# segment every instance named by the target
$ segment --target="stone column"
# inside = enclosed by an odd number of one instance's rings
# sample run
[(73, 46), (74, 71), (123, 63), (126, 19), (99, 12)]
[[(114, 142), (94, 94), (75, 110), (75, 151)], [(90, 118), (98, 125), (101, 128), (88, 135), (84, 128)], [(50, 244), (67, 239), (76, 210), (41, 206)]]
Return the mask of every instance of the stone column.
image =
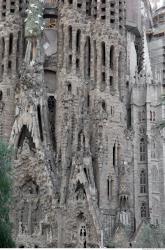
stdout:
[(64, 58), (64, 33), (63, 28), (64, 30), (63, 24), (60, 24), (59, 33), (59, 42), (58, 46), (59, 50), (59, 67), (61, 68), (63, 66)]
[(18, 16), (19, 13), (19, 0), (15, 0), (15, 11)]
[[(119, 60), (118, 55), (118, 51), (119, 50), (115, 49), (114, 54), (114, 60), (115, 60), (113, 69), (114, 83), (114, 89), (117, 94), (118, 94), (119, 90), (118, 92), (118, 58)], [(118, 46), (114, 45), (114, 48)]]
[(84, 57), (84, 53), (85, 41), (86, 43), (85, 37), (82, 37), (81, 41), (80, 52), (80, 73), (83, 79), (86, 77), (84, 77), (84, 73), (85, 69), (84, 71), (85, 64)]
[(4, 62), (4, 76), (7, 76), (8, 72), (8, 68), (9, 54), (9, 37), (5, 37), (5, 47)]
[(94, 42), (91, 38), (91, 81), (94, 85), (95, 83), (94, 84), (95, 78), (94, 80), (95, 73), (95, 65), (96, 67), (94, 59), (95, 58), (94, 43)]
[(116, 4), (115, 2), (115, 29), (118, 30), (119, 28), (119, 0), (115, 0)]
[(106, 3), (106, 26), (109, 27), (110, 25), (110, 4), (108, 0)]
[(15, 33), (13, 39), (13, 47), (12, 52), (13, 50), (12, 59), (12, 75), (14, 76), (16, 74), (16, 70), (18, 69), (16, 69), (17, 63), (16, 65), (17, 57), (17, 47), (18, 37), (18, 33)]
[(10, 1), (8, 0), (6, 2), (6, 15), (7, 17), (10, 13)]
[(63, 46), (64, 54), (64, 61), (63, 66), (65, 70), (66, 73), (68, 58), (68, 27), (64, 26), (64, 48)]
[(98, 57), (97, 62), (97, 86), (100, 90), (101, 86), (101, 76), (102, 72), (101, 57), (101, 43), (99, 42), (97, 42), (97, 47), (96, 45), (97, 49), (98, 53), (97, 52)]

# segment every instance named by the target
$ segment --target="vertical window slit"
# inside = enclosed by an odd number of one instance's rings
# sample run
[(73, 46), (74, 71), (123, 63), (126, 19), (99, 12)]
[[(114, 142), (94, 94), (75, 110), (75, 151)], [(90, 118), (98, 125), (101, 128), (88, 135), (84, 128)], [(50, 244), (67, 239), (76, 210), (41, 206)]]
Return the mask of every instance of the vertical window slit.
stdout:
[(42, 142), (43, 140), (43, 131), (42, 124), (41, 111), (40, 105), (38, 105), (37, 108), (38, 120), (39, 124), (40, 138)]

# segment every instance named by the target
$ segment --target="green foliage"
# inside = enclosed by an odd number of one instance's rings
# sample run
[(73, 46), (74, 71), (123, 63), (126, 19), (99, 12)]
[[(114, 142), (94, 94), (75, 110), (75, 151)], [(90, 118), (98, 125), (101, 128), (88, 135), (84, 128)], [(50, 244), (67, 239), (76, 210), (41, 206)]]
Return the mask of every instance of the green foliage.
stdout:
[(159, 244), (159, 247), (164, 248), (165, 248), (165, 226), (164, 225), (160, 225), (155, 231), (155, 237), (156, 237)]
[(115, 248), (116, 247), (114, 241), (112, 240), (110, 240), (108, 245), (107, 248)]
[(8, 148), (6, 144), (1, 141), (0, 142), (0, 248), (8, 248), (15, 247), (15, 245), (11, 237), (11, 224), (9, 218), (9, 213), (11, 198), (11, 192), (12, 188), (11, 183), (12, 185), (11, 176), (11, 162), (12, 150)]
[(156, 237), (156, 233), (155, 228), (152, 227), (151, 224), (147, 223), (145, 224), (144, 224), (143, 228), (139, 236), (136, 240), (135, 246), (133, 247), (138, 248), (156, 248), (160, 247), (159, 244), (158, 238)]

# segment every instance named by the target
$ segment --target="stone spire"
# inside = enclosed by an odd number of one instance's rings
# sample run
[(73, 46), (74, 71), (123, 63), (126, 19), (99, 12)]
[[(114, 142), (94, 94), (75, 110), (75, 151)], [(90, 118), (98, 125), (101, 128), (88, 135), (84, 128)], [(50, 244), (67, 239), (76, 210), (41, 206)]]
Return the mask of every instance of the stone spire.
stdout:
[(143, 69), (147, 74), (148, 75), (152, 76), (152, 73), (150, 59), (149, 50), (147, 40), (146, 34), (146, 30), (144, 29), (143, 33), (144, 32), (143, 44), (144, 47), (143, 51), (144, 49), (144, 56)]
[(42, 4), (42, 0), (30, 0), (29, 5), (29, 7), (27, 11), (28, 15), (27, 14), (27, 19), (24, 21), (26, 22), (25, 29), (25, 35), (27, 38), (30, 37), (36, 37), (41, 36), (42, 30), (44, 29), (43, 26), (43, 13)]
[(38, 55), (37, 50), (37, 48), (41, 47), (39, 44), (41, 41), (42, 32), (44, 28), (43, 25), (43, 1), (41, 0), (30, 0), (29, 5), (29, 7), (27, 11), (27, 18), (25, 21), (25, 36), (28, 41), (26, 50), (25, 61), (28, 65), (29, 63), (33, 65)]

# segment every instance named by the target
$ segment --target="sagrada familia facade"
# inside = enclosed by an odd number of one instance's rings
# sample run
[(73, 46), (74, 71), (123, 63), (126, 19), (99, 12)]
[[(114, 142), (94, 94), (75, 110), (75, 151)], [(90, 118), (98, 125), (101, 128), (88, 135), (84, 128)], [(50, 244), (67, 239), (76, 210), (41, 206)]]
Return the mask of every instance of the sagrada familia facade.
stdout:
[(13, 171), (13, 202), (11, 212), (13, 227), (13, 236), (18, 247), (108, 247), (112, 241), (118, 243), (122, 240), (122, 247), (128, 247), (135, 246), (140, 233), (145, 224), (149, 223), (154, 227), (165, 224), (165, 132), (164, 128), (165, 110), (164, 94), (165, 84), (165, 46), (163, 37), (165, 33), (165, 6), (151, 8), (149, 0), (22, 0), (0, 0), (0, 138), (8, 142), (14, 148)]

